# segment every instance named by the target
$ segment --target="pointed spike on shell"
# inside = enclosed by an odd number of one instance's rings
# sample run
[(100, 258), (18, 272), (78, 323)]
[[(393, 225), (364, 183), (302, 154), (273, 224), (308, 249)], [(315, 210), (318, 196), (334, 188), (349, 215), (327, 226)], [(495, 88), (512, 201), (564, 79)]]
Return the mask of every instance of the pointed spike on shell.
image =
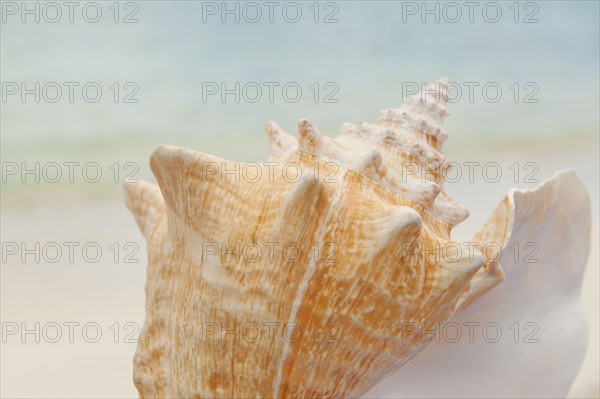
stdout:
[(422, 226), (422, 219), (419, 213), (413, 209), (407, 206), (399, 206), (392, 214), (388, 220), (387, 226), (383, 227), (382, 237), (388, 237), (397, 239), (399, 238), (407, 242), (414, 241), (420, 234)]
[(298, 124), (298, 143), (299, 149), (309, 154), (314, 155), (319, 155), (321, 149), (324, 145), (324, 143), (327, 139), (311, 122), (305, 119), (301, 119)]
[(468, 277), (469, 280), (485, 265), (485, 258), (481, 252), (475, 248), (462, 245), (455, 244), (453, 245), (447, 245), (443, 247), (438, 255), (441, 256), (441, 264), (447, 266), (452, 270), (450, 274), (456, 278)]
[(370, 178), (376, 181), (380, 181), (387, 174), (387, 169), (384, 163), (383, 158), (381, 154), (378, 150), (374, 149), (369, 151), (361, 156), (352, 164), (350, 168), (364, 174)]
[[(380, 178), (379, 183), (399, 195), (412, 200), (424, 208), (431, 209), (437, 196), (441, 193), (441, 188), (437, 183), (425, 180), (420, 180), (410, 176), (401, 176), (392, 170), (388, 168)], [(367, 175), (370, 178), (377, 181), (377, 179)]]
[(456, 225), (467, 219), (469, 216), (469, 212), (467, 208), (452, 200), (443, 193), (440, 193), (434, 202), (433, 207), (433, 212), (434, 216), (452, 226)]
[[(355, 124), (349, 122), (345, 122), (341, 124), (340, 129), (340, 134), (352, 134), (357, 132), (357, 129)], [(358, 120), (357, 125), (362, 122), (363, 121), (359, 121)]]
[(125, 200), (126, 205), (133, 214), (137, 224), (144, 237), (148, 239), (154, 231), (164, 211), (165, 204), (161, 194), (160, 188), (155, 184), (144, 181), (139, 181), (136, 183), (124, 183)]
[(298, 226), (308, 223), (309, 219), (313, 216), (316, 204), (324, 189), (323, 184), (319, 179), (314, 170), (310, 169), (306, 169), (298, 181), (296, 182), (286, 198), (283, 206), (282, 217), (280, 220), (279, 230), (284, 233), (290, 229), (297, 231), (303, 230)]
[(273, 121), (269, 121), (266, 125), (265, 129), (268, 139), (271, 155), (278, 156), (282, 156), (290, 153), (297, 148), (297, 143), (295, 138), (289, 134), (284, 131), (278, 124)]
[(323, 184), (319, 179), (316, 173), (313, 169), (306, 169), (300, 178), (296, 183), (288, 195), (286, 202), (286, 206), (290, 206), (290, 204), (298, 203), (306, 205), (311, 203), (313, 201), (305, 201), (309, 198), (315, 198), (319, 196), (323, 188)]
[[(396, 262), (408, 254), (407, 245), (416, 243), (420, 238), (423, 221), (418, 212), (407, 206), (394, 207), (390, 215), (381, 223), (380, 230), (373, 248), (374, 250), (371, 254), (371, 259), (382, 256), (392, 258)], [(417, 263), (412, 264), (416, 267)]]
[(320, 132), (310, 121), (304, 119), (299, 121), (298, 126), (298, 149), (306, 153), (328, 161), (333, 161), (345, 166), (349, 166), (355, 160), (356, 156), (351, 152), (341, 146), (333, 139)]
[(436, 199), (441, 192), (441, 186), (435, 182), (425, 181), (420, 186), (420, 188), (415, 195), (415, 197), (418, 203), (427, 208), (432, 207)]
[(415, 105), (422, 104), (424, 108), (435, 114), (443, 119), (449, 114), (444, 105), (449, 101), (449, 94), (448, 92), (450, 88), (448, 78), (441, 78), (422, 88), (418, 94), (407, 97), (407, 103)]
[[(167, 145), (161, 145), (151, 154), (150, 165), (152, 170), (155, 175), (159, 173), (175, 167), (183, 168), (186, 170), (193, 166), (200, 166), (203, 164), (213, 164), (220, 167), (223, 164), (235, 164), (236, 162), (228, 160), (204, 153), (175, 146)], [(208, 169), (203, 169), (197, 173), (201, 172), (211, 176), (218, 174), (214, 172), (207, 173)]]
[(436, 103), (442, 103), (444, 104), (448, 102), (449, 98), (448, 92), (449, 88), (449, 81), (447, 77), (442, 77), (427, 86), (427, 91), (426, 95), (433, 95), (434, 99)]
[[(194, 195), (201, 191), (209, 190), (210, 186), (216, 184), (231, 186), (230, 190), (234, 189), (235, 184), (228, 184), (237, 177), (225, 174), (220, 172), (234, 170), (240, 165), (238, 163), (203, 153), (169, 145), (160, 145), (153, 153), (150, 160), (150, 167), (157, 180), (166, 205), (182, 216), (188, 213), (190, 195)], [(189, 190), (190, 185), (194, 187), (195, 192)], [(195, 179), (199, 184), (191, 184)]]

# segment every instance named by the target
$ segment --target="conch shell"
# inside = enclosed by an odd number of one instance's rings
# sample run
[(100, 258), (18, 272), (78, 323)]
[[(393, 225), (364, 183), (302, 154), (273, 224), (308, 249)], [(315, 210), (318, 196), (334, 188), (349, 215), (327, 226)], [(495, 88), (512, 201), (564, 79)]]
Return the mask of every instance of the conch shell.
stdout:
[(487, 259), (482, 253), (484, 244), (492, 242), (504, 248), (511, 228), (510, 204), (503, 201), (476, 237), (477, 247), (468, 247), (451, 242), (451, 228), (468, 217), (468, 211), (445, 194), (443, 184), (446, 164), (440, 148), (447, 136), (441, 124), (446, 116), (447, 80), (440, 79), (396, 109), (383, 111), (376, 123), (343, 124), (341, 134), (334, 139), (322, 134), (307, 120), (300, 121), (297, 140), (272, 122), (266, 125), (272, 156), (264, 163), (239, 163), (172, 146), (160, 146), (149, 161), (159, 186), (144, 182), (126, 185), (126, 201), (148, 243), (148, 256), (146, 317), (134, 360), (134, 382), (141, 397), (221, 397), (236, 398), (315, 397), (357, 397), (423, 350), (432, 338), (431, 332), (445, 323), (458, 311), (501, 282), (505, 276), (497, 259)]

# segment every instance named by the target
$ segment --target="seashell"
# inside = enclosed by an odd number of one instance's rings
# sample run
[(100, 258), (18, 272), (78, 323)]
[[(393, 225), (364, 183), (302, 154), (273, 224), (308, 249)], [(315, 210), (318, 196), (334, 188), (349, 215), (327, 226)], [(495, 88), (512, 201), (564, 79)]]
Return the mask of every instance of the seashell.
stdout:
[(148, 243), (148, 256), (146, 317), (134, 359), (134, 382), (141, 397), (358, 397), (419, 353), (432, 340), (429, 333), (505, 279), (499, 261), (486, 259), (481, 252), (483, 245), (492, 241), (503, 247), (508, 243), (512, 222), (509, 201), (504, 201), (476, 237), (479, 248), (460, 246), (451, 241), (451, 229), (469, 216), (466, 209), (444, 194), (444, 158), (440, 148), (447, 136), (444, 128), (447, 79), (440, 79), (396, 109), (382, 111), (376, 123), (344, 124), (337, 138), (327, 137), (307, 120), (300, 120), (296, 139), (271, 121), (266, 128), (272, 155), (265, 163), (239, 163), (177, 147), (161, 146), (151, 156), (150, 165), (159, 185), (143, 182), (126, 185), (126, 201)]

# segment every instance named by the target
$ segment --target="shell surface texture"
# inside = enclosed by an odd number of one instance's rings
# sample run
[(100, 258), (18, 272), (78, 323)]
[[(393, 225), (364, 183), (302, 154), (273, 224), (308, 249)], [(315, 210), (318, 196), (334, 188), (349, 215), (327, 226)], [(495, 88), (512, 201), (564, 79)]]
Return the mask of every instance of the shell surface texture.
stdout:
[(272, 156), (264, 163), (240, 163), (173, 146), (160, 146), (151, 156), (150, 165), (159, 185), (145, 182), (125, 184), (126, 202), (149, 245), (146, 290), (146, 316), (134, 359), (134, 382), (141, 397), (314, 398), (359, 397), (419, 353), (434, 336), (430, 333), (505, 279), (501, 263), (483, 256), (483, 246), (491, 241), (503, 248), (509, 240), (514, 214), (509, 197), (503, 201), (473, 240), (478, 245), (467, 247), (451, 242), (451, 228), (468, 217), (468, 211), (444, 193), (445, 160), (440, 148), (447, 136), (444, 127), (447, 79), (440, 79), (396, 109), (383, 110), (375, 123), (344, 124), (335, 140), (323, 134), (307, 120), (299, 121), (297, 138), (288, 134), (271, 121), (266, 128)]

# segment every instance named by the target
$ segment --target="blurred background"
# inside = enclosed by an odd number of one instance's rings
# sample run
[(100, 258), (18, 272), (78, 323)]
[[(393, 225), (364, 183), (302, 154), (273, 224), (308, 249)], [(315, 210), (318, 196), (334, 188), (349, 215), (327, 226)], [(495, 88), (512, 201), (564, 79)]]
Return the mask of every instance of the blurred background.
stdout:
[[(443, 149), (448, 159), (462, 165), (463, 178), (446, 188), (452, 197), (469, 208), (472, 216), (455, 230), (454, 239), (468, 241), (511, 187), (531, 188), (561, 169), (573, 168), (589, 190), (593, 209), (593, 249), (585, 276), (583, 296), (590, 325), (590, 349), (570, 396), (598, 396), (598, 254), (599, 144), (599, 3), (595, 1), (479, 2), (471, 9), (462, 3), (381, 1), (244, 3), (187, 1), (73, 2), (72, 9), (62, 3), (1, 1), (0, 66), (2, 97), (0, 116), (2, 172), (1, 209), (2, 256), (1, 279), (2, 348), (0, 392), (3, 397), (136, 397), (131, 375), (135, 339), (144, 317), (145, 243), (123, 201), (122, 183), (128, 179), (154, 180), (147, 163), (151, 153), (159, 144), (171, 144), (241, 161), (260, 161), (269, 156), (263, 125), (272, 119), (294, 135), (298, 119), (308, 118), (325, 133), (334, 137), (343, 121), (375, 120), (380, 109), (398, 107), (406, 96), (441, 76), (447, 76), (454, 86), (446, 127), (449, 137)], [(502, 177), (490, 180), (477, 167), (472, 180), (467, 179), (465, 162), (495, 162), (501, 165)]]

